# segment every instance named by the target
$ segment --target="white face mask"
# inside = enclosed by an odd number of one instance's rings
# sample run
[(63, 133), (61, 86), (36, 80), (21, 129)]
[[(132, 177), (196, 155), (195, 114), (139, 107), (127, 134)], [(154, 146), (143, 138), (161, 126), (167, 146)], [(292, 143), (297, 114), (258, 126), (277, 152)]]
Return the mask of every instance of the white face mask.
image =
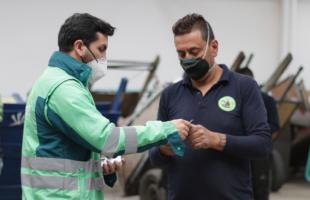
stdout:
[(92, 70), (91, 79), (90, 77), (89, 84), (93, 84), (98, 80), (105, 76), (107, 73), (107, 59), (103, 58), (99, 58), (101, 59), (95, 59), (88, 63), (87, 64)]

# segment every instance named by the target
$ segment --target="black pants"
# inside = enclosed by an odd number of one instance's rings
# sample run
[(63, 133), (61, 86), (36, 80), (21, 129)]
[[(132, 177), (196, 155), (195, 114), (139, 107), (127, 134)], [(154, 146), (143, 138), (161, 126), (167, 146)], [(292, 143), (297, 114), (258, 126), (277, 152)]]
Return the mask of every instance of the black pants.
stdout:
[(253, 160), (251, 161), (252, 175), (252, 180), (253, 192), (254, 200), (269, 200), (270, 186), (270, 177), (269, 173), (270, 163), (270, 158), (265, 158), (267, 159), (261, 159)]

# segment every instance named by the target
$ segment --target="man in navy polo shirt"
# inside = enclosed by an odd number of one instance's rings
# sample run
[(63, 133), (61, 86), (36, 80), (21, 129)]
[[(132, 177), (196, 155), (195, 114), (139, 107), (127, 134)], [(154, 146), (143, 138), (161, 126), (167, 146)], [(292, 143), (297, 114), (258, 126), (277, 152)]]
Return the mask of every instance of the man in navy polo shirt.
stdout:
[(211, 27), (205, 19), (200, 14), (190, 14), (178, 20), (173, 26), (174, 40), (180, 63), (185, 72), (184, 79), (170, 86), (162, 93), (158, 115), (159, 119), (165, 121), (180, 118), (193, 121), (186, 145), (185, 155), (181, 157), (174, 155), (169, 145), (153, 148), (150, 152), (150, 159), (152, 164), (164, 168), (167, 175), (168, 200), (186, 200), (252, 200), (252, 195), (250, 159), (265, 157), (270, 153), (272, 146), (271, 138), (264, 105), (257, 83), (250, 77), (231, 72), (226, 65), (218, 65), (215, 61), (218, 51), (218, 42), (215, 38)]

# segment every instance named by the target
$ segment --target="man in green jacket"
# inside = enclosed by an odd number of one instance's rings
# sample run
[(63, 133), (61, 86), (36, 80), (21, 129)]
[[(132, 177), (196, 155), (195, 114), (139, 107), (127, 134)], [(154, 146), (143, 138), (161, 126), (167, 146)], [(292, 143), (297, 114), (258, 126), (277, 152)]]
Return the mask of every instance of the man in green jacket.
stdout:
[[(94, 101), (88, 89), (89, 85), (106, 74), (107, 65), (106, 58), (106, 53), (108, 45), (108, 37), (113, 35), (115, 28), (102, 20), (88, 14), (75, 14), (66, 20), (60, 29), (58, 37), (59, 50), (53, 54), (49, 61), (48, 67), (34, 85), (31, 91), (27, 102), (23, 136), (21, 177), (22, 185), (23, 199), (31, 200), (68, 199), (87, 199), (95, 200), (103, 198), (103, 186), (105, 181), (107, 185), (113, 186), (116, 179), (114, 172), (117, 166), (112, 164), (101, 166), (100, 155), (112, 158), (119, 155), (135, 153), (144, 151), (156, 145), (170, 144), (176, 154), (182, 155), (184, 148), (182, 140), (186, 138), (188, 134), (190, 123), (181, 119), (168, 122), (155, 121), (147, 122), (145, 126), (123, 127), (117, 127), (106, 118), (96, 109)], [(110, 174), (105, 176), (102, 174)]]

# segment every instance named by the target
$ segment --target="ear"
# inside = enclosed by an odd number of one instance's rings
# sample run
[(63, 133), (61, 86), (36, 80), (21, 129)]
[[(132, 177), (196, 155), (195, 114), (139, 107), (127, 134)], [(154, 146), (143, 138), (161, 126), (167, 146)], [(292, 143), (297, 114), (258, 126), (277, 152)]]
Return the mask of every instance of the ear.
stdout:
[(77, 56), (78, 55), (79, 57), (83, 57), (85, 54), (86, 48), (82, 40), (76, 40), (73, 44), (73, 50)]
[(219, 45), (217, 40), (215, 39), (213, 40), (212, 40), (210, 45), (212, 52), (211, 52), (213, 57), (216, 57), (217, 56), (218, 50)]

